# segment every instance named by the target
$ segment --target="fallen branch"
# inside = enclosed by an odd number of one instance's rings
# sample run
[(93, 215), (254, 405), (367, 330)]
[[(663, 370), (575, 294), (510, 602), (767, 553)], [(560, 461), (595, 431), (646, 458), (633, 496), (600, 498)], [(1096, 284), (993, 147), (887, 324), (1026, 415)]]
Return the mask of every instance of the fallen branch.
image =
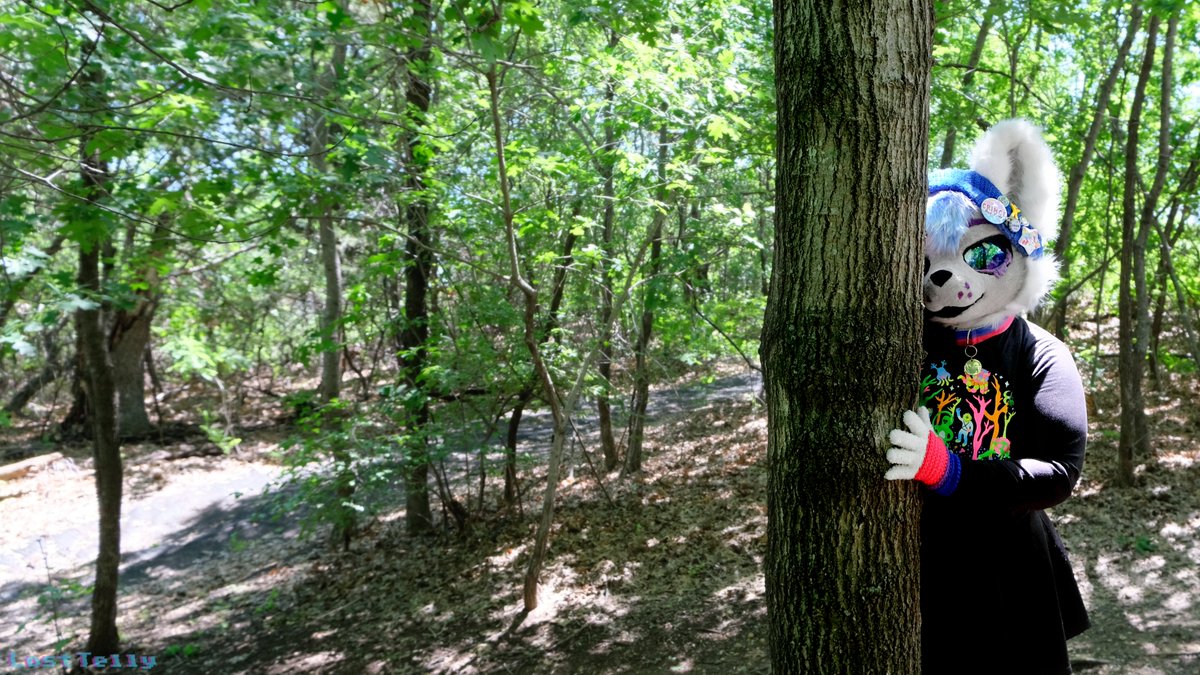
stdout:
[(0, 481), (14, 480), (23, 477), (32, 472), (36, 472), (59, 460), (63, 459), (63, 455), (57, 451), (49, 454), (35, 457), (1, 467), (0, 468)]

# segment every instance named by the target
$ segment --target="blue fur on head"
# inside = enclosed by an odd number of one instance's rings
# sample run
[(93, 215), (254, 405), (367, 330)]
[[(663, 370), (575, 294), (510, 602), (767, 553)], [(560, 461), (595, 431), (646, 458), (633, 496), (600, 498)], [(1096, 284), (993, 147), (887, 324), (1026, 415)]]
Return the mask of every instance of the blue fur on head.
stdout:
[(930, 251), (937, 254), (946, 254), (955, 252), (972, 219), (981, 217), (980, 211), (973, 201), (959, 192), (943, 191), (928, 198), (926, 214), (926, 228)]

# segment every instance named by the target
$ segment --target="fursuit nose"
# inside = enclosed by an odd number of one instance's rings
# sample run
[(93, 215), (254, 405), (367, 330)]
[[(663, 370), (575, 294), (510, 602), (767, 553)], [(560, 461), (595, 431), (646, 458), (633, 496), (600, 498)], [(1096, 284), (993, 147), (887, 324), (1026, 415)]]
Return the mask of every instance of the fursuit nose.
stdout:
[(949, 270), (938, 270), (929, 277), (931, 282), (934, 286), (941, 287), (953, 276)]

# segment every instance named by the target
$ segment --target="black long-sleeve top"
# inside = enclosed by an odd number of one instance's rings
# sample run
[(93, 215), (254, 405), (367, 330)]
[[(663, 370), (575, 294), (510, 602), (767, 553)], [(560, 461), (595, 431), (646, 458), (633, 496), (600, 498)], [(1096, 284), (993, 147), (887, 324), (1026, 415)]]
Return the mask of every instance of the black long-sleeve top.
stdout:
[(1042, 329), (1017, 317), (1007, 328), (975, 345), (981, 372), (966, 373), (967, 349), (950, 329), (927, 323), (920, 398), (929, 411), (936, 432), (961, 462), (961, 475), (948, 496), (927, 490), (922, 521), (922, 593), (924, 673), (1070, 673), (1065, 640), (1087, 629), (1088, 619), (1062, 542), (1043, 510), (1068, 498), (1082, 471), (1087, 435), (1086, 403), (1078, 371), (1066, 346)]

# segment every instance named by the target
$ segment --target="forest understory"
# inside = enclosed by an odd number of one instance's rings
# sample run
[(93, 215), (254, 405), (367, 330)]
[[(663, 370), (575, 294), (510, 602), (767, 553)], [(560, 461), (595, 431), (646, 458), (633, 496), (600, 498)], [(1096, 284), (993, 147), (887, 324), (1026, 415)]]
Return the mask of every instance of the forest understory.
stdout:
[[(696, 373), (655, 393), (686, 391), (682, 405), (655, 417), (648, 429), (647, 464), (637, 481), (604, 474), (602, 489), (581, 454), (561, 486), (538, 610), (523, 615), (520, 587), (544, 482), (526, 476), (523, 510), (500, 510), (498, 485), (487, 485), (488, 513), (460, 533), (447, 526), (426, 538), (405, 535), (403, 508), (385, 509), (365, 526), (347, 552), (336, 550), (320, 535), (302, 538), (295, 523), (267, 519), (271, 499), (248, 494), (212, 507), (139, 552), (128, 544), (139, 539), (127, 524), (119, 623), (129, 653), (157, 655), (156, 671), (171, 673), (630, 673), (675, 672), (726, 673), (769, 671), (761, 564), (766, 534), (766, 411), (753, 394), (728, 395), (730, 365), (714, 383), (697, 385)], [(1122, 490), (1108, 485), (1116, 470), (1116, 393), (1096, 391), (1086, 472), (1074, 496), (1052, 514), (1072, 555), (1094, 626), (1070, 645), (1077, 673), (1183, 675), (1200, 669), (1200, 513), (1196, 499), (1200, 469), (1199, 424), (1194, 379), (1167, 375), (1153, 395), (1157, 455), (1139, 460), (1137, 486)], [(86, 633), (91, 563), (63, 569), (41, 543), (25, 565), (25, 581), (3, 583), (5, 629), (0, 644), (19, 655), (75, 652)], [(232, 455), (205, 454), (202, 441), (126, 445), (126, 514), (151, 496), (195, 493), (253, 469), (279, 475), (271, 455), (289, 429), (259, 426)], [(58, 448), (69, 460), (6, 485), (0, 504), (0, 532), (7, 542), (24, 543), (95, 507), (88, 448), (82, 445)]]
[[(1037, 126), (1062, 180), (1032, 181), (1023, 167), (993, 184), (1016, 230), (952, 264), (992, 288), (1016, 260), (1051, 254), (1062, 277), (1042, 314), (1073, 351), (1088, 393), (1091, 445), (1076, 494), (1053, 511), (1094, 624), (1069, 646), (1077, 674), (1200, 674), (1200, 222), (1200, 2), (869, 2), (832, 14), (827, 3), (750, 0), (295, 2), (0, 0), (0, 578), (0, 673), (36, 656), (125, 649), (168, 673), (741, 673), (800, 670), (786, 648), (768, 654), (768, 635), (828, 634), (800, 611), (766, 612), (763, 562), (767, 555), (768, 471), (773, 518), (788, 517), (798, 454), (768, 465), (766, 411), (751, 361), (759, 357), (774, 386), (836, 401), (843, 425), (812, 416), (839, 452), (807, 485), (873, 482), (875, 420), (909, 397), (905, 359), (918, 362), (918, 287), (943, 277), (918, 250), (928, 168), (980, 168), (983, 131), (1015, 117)], [(905, 615), (876, 611), (852, 627), (916, 670)], [(545, 561), (539, 513), (548, 483), (558, 492)], [(523, 614), (526, 568), (540, 569), (539, 609)], [(1008, 624), (962, 627), (1019, 648)], [(844, 406), (830, 380), (873, 394)], [(888, 522), (900, 500), (857, 509)], [(561, 464), (550, 421), (572, 432)], [(968, 570), (987, 583), (1006, 584), (1006, 569)], [(853, 338), (852, 353), (832, 353), (838, 331)], [(519, 477), (519, 504), (506, 497), (506, 474)], [(596, 470), (626, 460), (634, 475)], [(645, 442), (636, 421), (649, 400)], [(576, 408), (568, 428), (557, 403)], [(882, 375), (869, 390), (856, 375)]]

